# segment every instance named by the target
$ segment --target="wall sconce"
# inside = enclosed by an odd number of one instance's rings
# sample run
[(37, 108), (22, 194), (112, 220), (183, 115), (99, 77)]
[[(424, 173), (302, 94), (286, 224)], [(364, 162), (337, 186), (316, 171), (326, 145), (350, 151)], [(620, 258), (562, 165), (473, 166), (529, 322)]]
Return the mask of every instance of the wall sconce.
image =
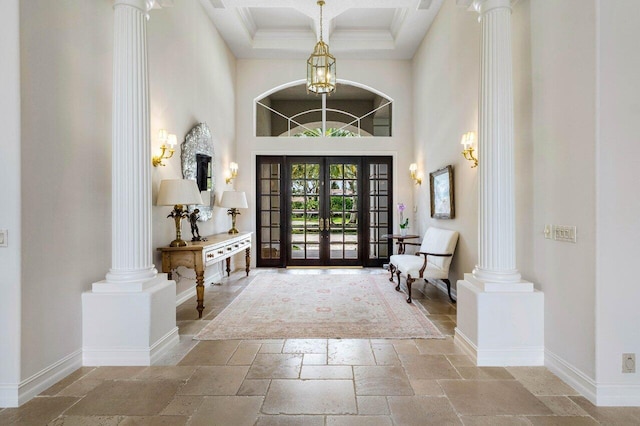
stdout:
[(161, 166), (166, 166), (163, 162), (164, 159), (168, 159), (172, 157), (175, 151), (175, 146), (177, 143), (177, 138), (175, 134), (168, 134), (166, 129), (159, 129), (158, 140), (162, 143), (161, 147), (161, 152), (159, 156), (153, 156), (152, 162), (154, 167)]
[(462, 152), (462, 154), (466, 160), (474, 162), (471, 168), (478, 167), (478, 159), (474, 155), (474, 145), (476, 140), (476, 136), (475, 132), (471, 131), (466, 133), (462, 135), (461, 143), (465, 149)]
[(418, 176), (417, 172), (418, 168), (416, 163), (412, 163), (409, 168), (410, 172), (410, 176), (413, 181), (414, 179), (415, 184), (420, 185), (421, 185), (422, 181), (422, 178)]
[(231, 162), (229, 166), (229, 176), (228, 174), (225, 180), (226, 184), (230, 184), (232, 180), (236, 178), (237, 176), (238, 168), (238, 164), (235, 162)]

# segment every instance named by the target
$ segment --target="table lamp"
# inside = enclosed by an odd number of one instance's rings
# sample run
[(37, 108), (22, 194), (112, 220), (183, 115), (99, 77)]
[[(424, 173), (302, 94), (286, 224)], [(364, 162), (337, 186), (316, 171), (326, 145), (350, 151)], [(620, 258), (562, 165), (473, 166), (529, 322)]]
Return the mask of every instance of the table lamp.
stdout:
[(236, 215), (241, 214), (237, 209), (244, 208), (248, 208), (248, 205), (246, 197), (245, 192), (235, 191), (224, 191), (220, 202), (220, 206), (229, 208), (228, 209), (227, 213), (232, 216), (232, 228), (227, 232), (230, 234), (237, 234), (238, 232), (236, 225)]
[(189, 179), (169, 179), (161, 181), (156, 205), (163, 205), (174, 206), (173, 211), (166, 217), (171, 217), (174, 219), (176, 228), (176, 239), (170, 243), (170, 247), (179, 247), (186, 246), (187, 242), (181, 239), (181, 220), (189, 216), (189, 214), (185, 207), (187, 205), (202, 205), (203, 203), (200, 192), (195, 180)]

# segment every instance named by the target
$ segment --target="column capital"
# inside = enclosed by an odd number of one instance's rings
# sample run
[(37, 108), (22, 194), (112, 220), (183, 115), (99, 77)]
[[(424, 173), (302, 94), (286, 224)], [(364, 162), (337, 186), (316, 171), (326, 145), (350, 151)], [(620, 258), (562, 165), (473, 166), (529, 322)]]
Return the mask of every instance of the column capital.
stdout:
[(127, 6), (132, 7), (138, 9), (144, 13), (146, 13), (153, 5), (153, 0), (114, 0), (113, 3), (114, 8), (121, 6)]
[(517, 4), (520, 0), (456, 0), (457, 5), (460, 7), (464, 7), (471, 11), (476, 11), (481, 15), (491, 10), (498, 8), (506, 8), (510, 9)]

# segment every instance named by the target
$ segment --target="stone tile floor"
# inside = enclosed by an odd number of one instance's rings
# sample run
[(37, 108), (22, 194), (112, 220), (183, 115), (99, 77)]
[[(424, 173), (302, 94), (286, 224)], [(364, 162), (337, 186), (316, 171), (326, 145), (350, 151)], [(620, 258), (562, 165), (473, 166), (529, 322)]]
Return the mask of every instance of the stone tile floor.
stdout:
[(452, 335), (456, 319), (456, 308), (444, 294), (431, 285), (414, 287), (414, 302), (424, 305), (435, 325), (447, 336), (445, 340), (317, 339), (194, 341), (191, 337), (231, 302), (257, 273), (381, 273), (379, 269), (347, 270), (268, 270), (258, 269), (247, 279), (241, 271), (206, 289), (204, 320), (198, 320), (194, 299), (184, 303), (176, 309), (181, 342), (173, 351), (152, 367), (82, 367), (21, 407), (0, 410), (0, 425), (328, 425), (590, 425), (595, 424), (640, 425), (640, 408), (597, 408), (543, 367), (479, 368), (453, 343)]

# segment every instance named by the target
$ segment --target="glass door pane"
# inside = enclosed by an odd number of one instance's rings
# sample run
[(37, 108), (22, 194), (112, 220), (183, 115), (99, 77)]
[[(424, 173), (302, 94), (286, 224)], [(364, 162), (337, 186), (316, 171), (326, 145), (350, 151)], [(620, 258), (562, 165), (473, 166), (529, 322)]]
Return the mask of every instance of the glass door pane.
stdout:
[(305, 264), (314, 265), (320, 264), (321, 252), (321, 236), (320, 224), (322, 203), (321, 194), (321, 161), (312, 159), (299, 161), (294, 159), (288, 164), (290, 196), (288, 200), (289, 206), (289, 227), (290, 231), (289, 256), (293, 264), (301, 265)]
[(390, 246), (387, 234), (391, 234), (391, 208), (392, 198), (391, 189), (392, 187), (391, 158), (387, 157), (368, 157), (365, 161), (365, 168), (367, 172), (367, 190), (368, 194), (365, 201), (368, 212), (368, 219), (366, 228), (368, 229), (368, 240), (367, 255), (365, 261), (365, 266), (380, 266), (388, 261), (390, 254)]
[(282, 159), (277, 157), (273, 158), (260, 157), (257, 162), (257, 205), (258, 215), (257, 219), (258, 231), (258, 255), (257, 262), (258, 266), (281, 266), (283, 262), (282, 246), (281, 242), (282, 234), (282, 224), (281, 219), (283, 208), (281, 201), (282, 193)]
[(329, 179), (328, 183), (329, 193), (329, 211), (327, 216), (329, 220), (329, 256), (332, 265), (344, 265), (357, 264), (360, 258), (360, 222), (359, 183), (360, 167), (358, 159), (342, 159), (328, 158)]

